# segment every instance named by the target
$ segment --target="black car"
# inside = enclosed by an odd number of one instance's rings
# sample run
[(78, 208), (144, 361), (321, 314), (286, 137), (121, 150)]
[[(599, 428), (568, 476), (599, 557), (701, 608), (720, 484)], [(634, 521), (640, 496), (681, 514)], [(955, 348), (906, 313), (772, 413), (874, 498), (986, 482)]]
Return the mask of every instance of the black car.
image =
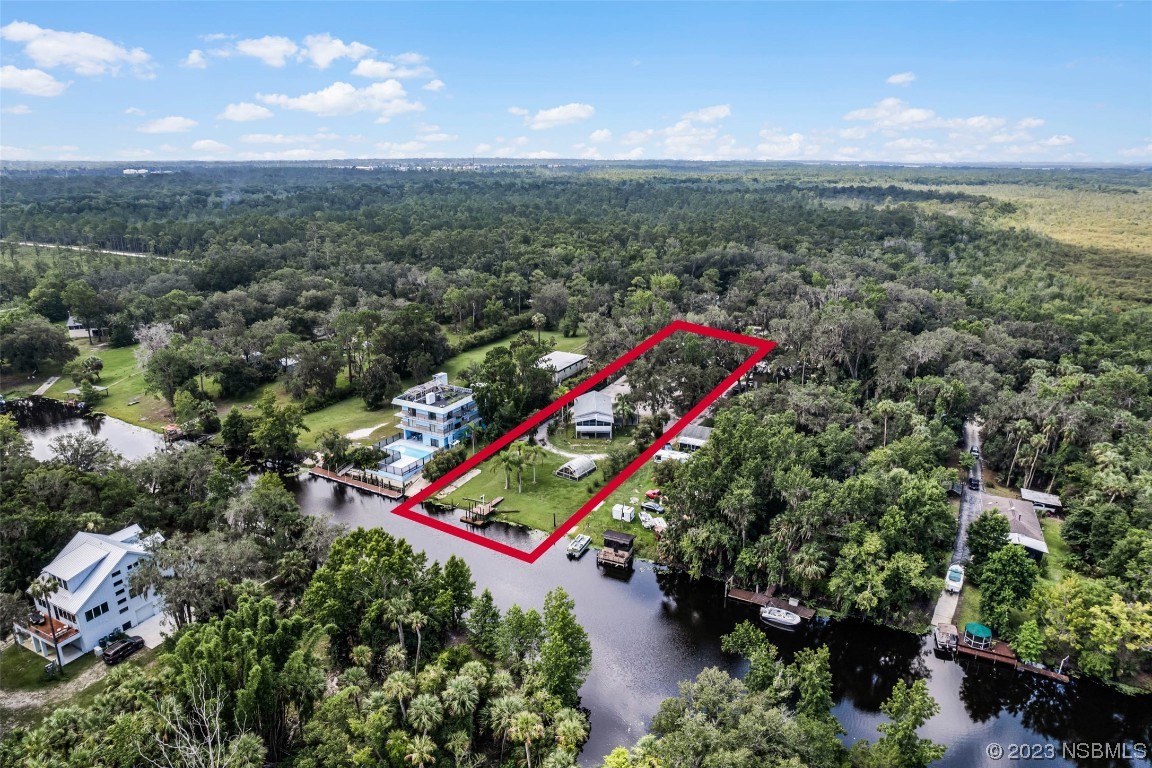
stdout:
[(110, 645), (103, 651), (102, 658), (105, 663), (111, 665), (121, 662), (140, 649), (144, 647), (145, 643), (142, 637), (136, 636), (132, 636), (122, 640), (118, 640)]
[(980, 490), (980, 482), (978, 478), (974, 477), (969, 477), (968, 481), (968, 485), (970, 489), (975, 490)]

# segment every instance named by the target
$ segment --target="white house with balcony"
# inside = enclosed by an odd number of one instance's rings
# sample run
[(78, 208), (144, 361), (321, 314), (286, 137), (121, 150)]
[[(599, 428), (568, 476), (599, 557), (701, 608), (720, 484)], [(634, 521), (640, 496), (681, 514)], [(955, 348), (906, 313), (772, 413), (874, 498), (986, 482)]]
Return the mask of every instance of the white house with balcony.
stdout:
[(470, 389), (449, 384), (447, 374), (437, 372), (431, 381), (411, 388), (393, 399), (392, 403), (399, 408), (399, 433), (376, 444), (377, 448), (387, 454), (387, 458), (379, 463), (378, 469), (370, 473), (385, 483), (403, 489), (408, 482), (415, 477), (432, 455), (439, 451), (453, 446), (466, 436), (467, 430), (479, 420), (478, 409)]
[(152, 558), (148, 548), (164, 540), (158, 533), (145, 537), (137, 524), (107, 535), (78, 532), (50, 564), (44, 567), (38, 580), (56, 579), (60, 588), (46, 598), (34, 600), (44, 623), (15, 624), (13, 628), (18, 642), (50, 660), (55, 660), (58, 646), (62, 662), (66, 664), (92, 650), (103, 638), (117, 630), (127, 631), (160, 612), (163, 602), (151, 588), (137, 592), (130, 586), (130, 578), (143, 562)]
[(576, 438), (594, 438), (611, 439), (615, 420), (613, 409), (615, 399), (610, 395), (602, 392), (592, 391), (579, 396), (573, 401), (572, 410), (572, 417), (575, 427)]

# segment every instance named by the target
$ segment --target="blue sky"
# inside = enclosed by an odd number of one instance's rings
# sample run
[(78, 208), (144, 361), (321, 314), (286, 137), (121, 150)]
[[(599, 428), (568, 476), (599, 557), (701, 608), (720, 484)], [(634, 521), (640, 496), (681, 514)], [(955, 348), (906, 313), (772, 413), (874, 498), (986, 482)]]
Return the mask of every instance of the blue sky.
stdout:
[(561, 3), (328, 3), (8, 2), (0, 6), (0, 157), (7, 159), (237, 160), (420, 157), (640, 158), (963, 162), (1146, 162), (1152, 160), (1152, 3)]

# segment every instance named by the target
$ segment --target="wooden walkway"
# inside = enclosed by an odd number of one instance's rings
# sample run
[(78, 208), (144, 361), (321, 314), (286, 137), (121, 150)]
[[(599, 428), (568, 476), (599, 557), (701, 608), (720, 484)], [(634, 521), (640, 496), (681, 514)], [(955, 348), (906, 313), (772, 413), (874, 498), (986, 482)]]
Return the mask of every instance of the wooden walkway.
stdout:
[(774, 596), (776, 586), (771, 586), (763, 592), (752, 592), (747, 590), (734, 588), (727, 590), (726, 597), (737, 601), (762, 607), (769, 606), (792, 612), (806, 620), (812, 619), (816, 614), (815, 609), (797, 604), (793, 605), (786, 600)]
[(405, 498), (402, 493), (394, 489), (361, 481), (320, 468), (314, 467), (309, 469), (309, 473), (344, 485), (353, 487), (395, 500)]

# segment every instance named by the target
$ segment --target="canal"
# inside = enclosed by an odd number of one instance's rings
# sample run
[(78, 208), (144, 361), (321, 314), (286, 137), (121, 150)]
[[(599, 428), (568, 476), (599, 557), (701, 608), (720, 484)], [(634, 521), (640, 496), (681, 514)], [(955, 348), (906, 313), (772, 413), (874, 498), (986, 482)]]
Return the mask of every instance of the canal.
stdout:
[[(707, 581), (694, 583), (675, 572), (659, 571), (643, 561), (628, 575), (614, 576), (597, 569), (592, 551), (578, 561), (569, 561), (560, 542), (532, 566), (392, 514), (394, 502), (314, 477), (288, 480), (304, 511), (350, 527), (378, 527), (403, 538), (442, 562), (455, 553), (469, 563), (478, 589), (489, 588), (502, 608), (515, 604), (541, 609), (546, 591), (561, 585), (575, 600), (577, 614), (593, 644), (593, 667), (582, 692), (582, 704), (591, 710), (591, 735), (580, 764), (595, 767), (614, 746), (632, 744), (644, 731), (662, 700), (677, 693), (677, 684), (711, 665), (741, 675), (742, 663), (720, 651), (720, 637), (741, 621), (757, 618), (752, 607), (724, 603), (721, 585)], [(846, 730), (845, 743), (880, 738), (875, 726), (887, 720), (878, 709), (898, 679), (924, 678), (941, 711), (921, 729), (920, 735), (949, 746), (939, 768), (972, 768), (1013, 764), (988, 757), (988, 744), (1011, 745), (1053, 745), (1057, 759), (1027, 762), (1065, 766), (1152, 766), (1147, 756), (1109, 760), (1060, 758), (1062, 744), (1088, 743), (1136, 746), (1152, 742), (1152, 699), (1126, 696), (1089, 680), (1060, 683), (971, 660), (961, 663), (935, 658), (928, 638), (855, 620), (813, 622), (794, 632), (764, 628), (787, 661), (800, 649), (826, 644), (830, 647), (836, 716)], [(126, 456), (137, 446), (136, 427), (106, 419), (98, 434)], [(70, 419), (25, 431), (38, 451), (46, 450), (48, 435), (88, 428), (82, 420)], [(490, 534), (527, 549), (536, 533), (492, 528)]]

